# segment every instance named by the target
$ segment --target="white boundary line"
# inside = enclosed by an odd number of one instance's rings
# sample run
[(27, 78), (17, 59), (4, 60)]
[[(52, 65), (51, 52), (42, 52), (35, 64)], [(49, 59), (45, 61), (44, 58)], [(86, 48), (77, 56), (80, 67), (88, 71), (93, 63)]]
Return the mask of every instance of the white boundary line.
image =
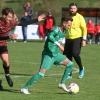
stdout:
[(33, 64), (39, 65), (41, 63), (35, 62), (29, 62), (28, 60), (28, 62), (16, 60), (17, 61), (12, 61), (10, 62), (21, 63)]
[[(40, 63), (36, 62), (27, 62), (16, 60), (17, 61), (13, 61), (11, 62), (21, 63), (25, 63), (37, 65), (40, 65)], [(11, 74), (12, 78), (16, 78), (29, 77), (31, 76), (31, 74), (29, 75), (25, 76), (27, 75), (12, 75)], [(52, 74), (44, 75), (48, 77), (56, 76), (60, 76), (64, 73), (61, 73), (57, 74)], [(79, 72), (78, 68), (74, 67), (73, 70), (73, 72), (74, 74)], [(60, 65), (59, 64), (59, 66), (60, 66)], [(62, 66), (62, 65), (61, 64), (61, 66)]]
[[(33, 75), (26, 75), (28, 76), (24, 75), (12, 75), (12, 78), (18, 78), (29, 77)], [(58, 76), (62, 76), (62, 74), (60, 73), (58, 74), (52, 74), (44, 75), (47, 77)], [(74, 68), (73, 71), (74, 75), (76, 73), (78, 73), (78, 69), (76, 68)]]

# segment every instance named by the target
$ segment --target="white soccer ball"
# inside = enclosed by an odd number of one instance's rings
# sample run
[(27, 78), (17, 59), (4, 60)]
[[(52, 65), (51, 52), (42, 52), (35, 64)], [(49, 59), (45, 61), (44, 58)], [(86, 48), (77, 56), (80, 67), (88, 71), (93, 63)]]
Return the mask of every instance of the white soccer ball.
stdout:
[(76, 94), (79, 92), (79, 85), (76, 83), (70, 83), (68, 87), (67, 88), (69, 92), (69, 93)]

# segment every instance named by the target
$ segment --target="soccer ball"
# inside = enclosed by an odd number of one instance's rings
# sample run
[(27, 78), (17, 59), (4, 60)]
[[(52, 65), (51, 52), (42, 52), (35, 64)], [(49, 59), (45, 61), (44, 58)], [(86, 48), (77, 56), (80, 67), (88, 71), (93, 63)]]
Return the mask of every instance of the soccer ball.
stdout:
[(73, 94), (77, 94), (79, 91), (79, 85), (76, 83), (70, 83), (68, 87), (67, 88), (69, 92), (69, 93)]

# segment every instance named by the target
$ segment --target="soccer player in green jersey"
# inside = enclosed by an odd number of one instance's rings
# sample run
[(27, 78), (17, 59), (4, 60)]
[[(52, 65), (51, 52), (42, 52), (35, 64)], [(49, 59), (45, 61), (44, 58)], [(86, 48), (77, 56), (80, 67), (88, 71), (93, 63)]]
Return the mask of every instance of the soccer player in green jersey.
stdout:
[(46, 40), (42, 54), (41, 64), (38, 72), (31, 77), (23, 86), (21, 89), (21, 92), (25, 94), (30, 94), (29, 90), (28, 89), (37, 82), (38, 82), (38, 80), (42, 78), (43, 76), (44, 78), (45, 73), (51, 68), (53, 64), (60, 64), (65, 66), (64, 74), (63, 75), (59, 84), (59, 88), (61, 88), (67, 92), (68, 92), (67, 88), (66, 87), (65, 82), (67, 79), (67, 78), (72, 70), (73, 66), (73, 62), (71, 61), (62, 54), (61, 51), (64, 51), (64, 47), (62, 45), (60, 41), (63, 37), (64, 39), (64, 29), (69, 28), (71, 26), (72, 20), (71, 18), (66, 18), (65, 20), (64, 18), (61, 24), (61, 26), (57, 27), (59, 26), (55, 26), (52, 30), (48, 35)]

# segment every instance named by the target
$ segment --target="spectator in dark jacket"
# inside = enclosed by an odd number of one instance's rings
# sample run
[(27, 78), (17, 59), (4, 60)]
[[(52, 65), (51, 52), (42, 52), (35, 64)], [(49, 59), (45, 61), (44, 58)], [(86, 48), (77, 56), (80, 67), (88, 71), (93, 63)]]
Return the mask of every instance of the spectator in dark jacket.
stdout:
[(26, 2), (23, 7), (25, 12), (27, 12), (30, 19), (32, 19), (33, 14), (32, 9), (32, 7), (30, 2)]
[(24, 12), (24, 16), (22, 17), (20, 23), (21, 21), (22, 30), (23, 36), (23, 40), (26, 44), (27, 38), (27, 25), (29, 25), (31, 21), (30, 17), (29, 17), (27, 12)]

